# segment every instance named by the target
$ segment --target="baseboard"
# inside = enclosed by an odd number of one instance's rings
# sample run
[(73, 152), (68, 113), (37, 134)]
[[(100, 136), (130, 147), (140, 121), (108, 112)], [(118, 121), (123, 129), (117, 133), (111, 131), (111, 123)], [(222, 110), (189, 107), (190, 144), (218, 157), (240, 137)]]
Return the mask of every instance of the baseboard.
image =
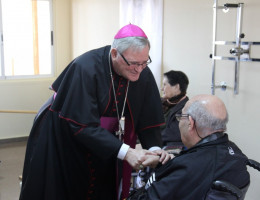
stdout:
[(10, 138), (4, 139), (0, 139), (0, 145), (3, 144), (11, 143), (16, 142), (20, 142), (27, 141), (28, 140), (28, 136), (24, 136), (24, 137)]

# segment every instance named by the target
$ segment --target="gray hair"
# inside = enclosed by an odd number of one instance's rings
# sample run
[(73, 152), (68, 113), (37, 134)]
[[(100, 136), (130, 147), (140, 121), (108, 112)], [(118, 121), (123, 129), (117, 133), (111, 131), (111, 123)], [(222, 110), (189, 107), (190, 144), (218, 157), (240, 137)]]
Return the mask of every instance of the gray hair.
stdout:
[(216, 118), (213, 114), (209, 112), (209, 111), (202, 102), (197, 100), (197, 101), (192, 102), (186, 110), (185, 109), (186, 113), (184, 114), (189, 114), (195, 121), (195, 125), (198, 131), (204, 135), (201, 136), (207, 136), (209, 131), (211, 132), (215, 132), (221, 130), (226, 130), (226, 125), (228, 122), (228, 113), (227, 113), (225, 118), (223, 119)]
[(116, 49), (121, 53), (122, 53), (126, 50), (130, 48), (133, 48), (135, 50), (141, 50), (146, 46), (148, 45), (150, 49), (150, 43), (148, 39), (143, 37), (125, 37), (127, 38), (114, 39), (113, 44), (112, 42), (111, 48), (115, 48)]

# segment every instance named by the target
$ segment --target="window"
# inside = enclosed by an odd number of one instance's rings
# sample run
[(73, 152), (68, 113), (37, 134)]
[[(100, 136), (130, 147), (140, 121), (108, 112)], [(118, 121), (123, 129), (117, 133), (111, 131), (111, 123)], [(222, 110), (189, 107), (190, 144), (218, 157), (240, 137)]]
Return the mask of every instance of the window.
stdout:
[(0, 0), (1, 15), (0, 18), (1, 40), (1, 70), (0, 75), (1, 79), (4, 79), (16, 77), (34, 77), (49, 76), (53, 74), (53, 47), (52, 12), (52, 0)]

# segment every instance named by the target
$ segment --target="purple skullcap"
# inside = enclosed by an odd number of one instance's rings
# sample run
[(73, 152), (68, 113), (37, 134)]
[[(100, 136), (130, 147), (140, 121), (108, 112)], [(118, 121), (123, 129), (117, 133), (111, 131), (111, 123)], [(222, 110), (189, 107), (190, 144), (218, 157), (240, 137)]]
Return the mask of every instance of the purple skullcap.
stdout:
[(114, 39), (117, 39), (129, 37), (142, 37), (147, 38), (146, 34), (144, 32), (141, 28), (137, 26), (132, 24), (129, 24), (121, 28), (115, 36)]

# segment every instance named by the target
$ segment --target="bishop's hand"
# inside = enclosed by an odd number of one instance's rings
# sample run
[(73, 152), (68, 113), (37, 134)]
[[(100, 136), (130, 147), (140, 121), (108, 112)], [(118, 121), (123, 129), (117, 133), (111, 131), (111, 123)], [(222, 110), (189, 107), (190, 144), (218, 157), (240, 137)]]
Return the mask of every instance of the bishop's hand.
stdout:
[(139, 170), (148, 165), (143, 165), (143, 162), (149, 158), (151, 158), (148, 156), (151, 156), (158, 157), (156, 152), (146, 150), (142, 149), (138, 150), (137, 149), (129, 148), (125, 157), (124, 160), (126, 160), (134, 169)]
[(145, 159), (142, 164), (144, 167), (148, 166), (152, 168), (158, 167), (157, 166), (160, 162), (162, 165), (166, 163), (168, 161), (174, 157), (174, 155), (173, 154), (169, 154), (169, 153), (161, 149), (159, 150), (152, 151), (157, 154), (155, 155), (147, 155), (146, 154)]

